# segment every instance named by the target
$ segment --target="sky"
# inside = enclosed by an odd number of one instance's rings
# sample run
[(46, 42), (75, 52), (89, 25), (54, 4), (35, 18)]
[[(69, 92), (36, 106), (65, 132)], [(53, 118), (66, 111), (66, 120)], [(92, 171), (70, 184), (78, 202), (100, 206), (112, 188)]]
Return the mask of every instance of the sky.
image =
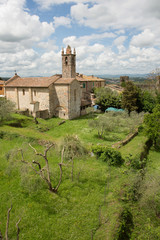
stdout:
[(76, 50), (76, 71), (88, 75), (109, 75), (146, 74), (155, 69), (160, 67), (160, 0), (92, 0), (88, 1), (84, 0), (0, 0), (0, 76), (5, 77), (10, 77), (14, 75), (15, 71), (22, 77), (31, 76), (49, 76), (62, 72), (61, 65), (61, 52), (63, 46), (64, 50), (69, 45)]

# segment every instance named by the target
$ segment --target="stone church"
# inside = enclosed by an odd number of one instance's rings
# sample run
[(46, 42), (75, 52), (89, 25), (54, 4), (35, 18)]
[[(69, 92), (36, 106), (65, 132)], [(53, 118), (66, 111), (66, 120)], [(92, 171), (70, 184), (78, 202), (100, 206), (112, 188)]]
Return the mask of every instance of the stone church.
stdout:
[[(5, 94), (6, 98), (16, 103), (16, 108), (20, 111), (26, 111), (35, 117), (45, 118), (49, 118), (55, 116), (65, 119), (72, 119), (80, 116), (81, 112), (84, 107), (91, 106), (91, 101), (89, 95), (91, 91), (91, 88), (98, 86), (105, 86), (105, 80), (99, 78), (93, 77), (90, 79), (82, 75), (76, 74), (76, 55), (75, 48), (72, 53), (71, 47), (68, 46), (65, 53), (62, 48), (62, 74), (57, 74), (50, 77), (28, 77), (22, 78), (16, 74), (5, 83)], [(86, 86), (91, 86), (87, 91)]]

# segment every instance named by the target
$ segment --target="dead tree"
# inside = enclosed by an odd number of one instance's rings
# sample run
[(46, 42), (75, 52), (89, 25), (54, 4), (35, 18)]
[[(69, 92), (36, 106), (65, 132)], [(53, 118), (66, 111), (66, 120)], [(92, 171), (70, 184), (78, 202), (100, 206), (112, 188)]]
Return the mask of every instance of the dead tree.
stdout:
[(9, 224), (10, 216), (10, 212), (12, 209), (12, 204), (11, 206), (8, 210), (7, 215), (6, 230), (5, 235), (5, 239), (8, 240), (8, 232)]
[[(5, 229), (5, 240), (9, 240), (8, 235), (9, 224), (10, 218), (10, 213), (12, 209), (12, 204), (11, 207), (8, 209), (7, 214), (6, 231)], [(19, 236), (20, 230), (19, 226), (18, 226), (21, 220), (20, 218), (16, 224), (17, 230), (17, 240), (19, 240)], [(3, 236), (1, 230), (0, 233), (0, 240), (3, 240)]]
[[(40, 162), (33, 160), (31, 164), (30, 162), (24, 160), (24, 157), (22, 149), (20, 149), (21, 154), (22, 158), (22, 160), (21, 161), (29, 166), (36, 174), (40, 176), (43, 181), (48, 185), (48, 188), (51, 192), (56, 193), (58, 193), (57, 192), (62, 180), (62, 173), (63, 173), (62, 169), (63, 161), (63, 157), (64, 149), (62, 149), (61, 158), (61, 162), (57, 165), (59, 165), (60, 173), (59, 179), (58, 183), (56, 187), (53, 187), (53, 185), (51, 181), (50, 171), (49, 167), (49, 163), (47, 155), (48, 151), (54, 146), (54, 144), (50, 144), (44, 151), (44, 154), (40, 153), (38, 153), (36, 149), (30, 144), (29, 145), (34, 151), (37, 156), (39, 156), (44, 159), (45, 163), (44, 167), (41, 166)], [(34, 167), (35, 164), (38, 167)]]

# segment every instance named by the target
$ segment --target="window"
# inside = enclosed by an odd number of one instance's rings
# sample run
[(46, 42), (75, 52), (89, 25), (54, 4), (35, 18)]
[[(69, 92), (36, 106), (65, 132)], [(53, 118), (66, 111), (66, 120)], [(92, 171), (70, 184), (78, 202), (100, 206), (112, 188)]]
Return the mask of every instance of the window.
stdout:
[(66, 66), (68, 63), (68, 59), (69, 58), (65, 57), (65, 62)]
[(2, 87), (0, 87), (0, 90), (2, 90)]
[(36, 96), (36, 90), (34, 90), (34, 96)]
[(23, 91), (23, 95), (25, 95), (25, 89), (21, 90)]
[(84, 84), (86, 83), (83, 83), (83, 87), (84, 89), (86, 85)]

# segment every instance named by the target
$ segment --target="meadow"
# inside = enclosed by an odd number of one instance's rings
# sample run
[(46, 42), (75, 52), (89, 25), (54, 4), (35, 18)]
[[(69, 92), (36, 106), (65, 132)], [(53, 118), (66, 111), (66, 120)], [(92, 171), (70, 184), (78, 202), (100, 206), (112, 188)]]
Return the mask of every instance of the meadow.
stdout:
[[(121, 167), (110, 166), (90, 153), (93, 145), (100, 144), (111, 147), (114, 143), (123, 139), (129, 134), (128, 130), (124, 128), (123, 124), (118, 126), (119, 132), (115, 127), (115, 131), (108, 132), (104, 138), (99, 139), (97, 135), (97, 130), (90, 127), (89, 121), (98, 118), (99, 114), (84, 116), (74, 120), (66, 120), (63, 124), (61, 119), (55, 118), (46, 120), (38, 119), (38, 125), (32, 118), (14, 114), (11, 119), (0, 125), (0, 229), (4, 237), (7, 217), (7, 212), (12, 203), (13, 208), (10, 213), (9, 233), (9, 239), (16, 239), (16, 224), (20, 218), (21, 220), (19, 224), (20, 232), (20, 239), (29, 239), (34, 240), (45, 239), (66, 240), (115, 239), (123, 239), (121, 233), (124, 228), (129, 235), (125, 239), (159, 239), (159, 221), (160, 208), (159, 210), (160, 194), (158, 183), (159, 179), (159, 171), (160, 165), (158, 161), (160, 154), (152, 149), (149, 154), (143, 175), (141, 170), (131, 166), (131, 160), (137, 159), (143, 148), (146, 138), (142, 131), (129, 143), (119, 149), (125, 161)], [(39, 176), (34, 173), (27, 165), (21, 162), (21, 155), (19, 150), (22, 149), (24, 154), (24, 159), (29, 162), (38, 159), (42, 164), (42, 158), (35, 156), (33, 149), (29, 147), (29, 142), (42, 154), (48, 142), (54, 142), (55, 147), (48, 152), (48, 157), (53, 185), (57, 184), (59, 177), (59, 165), (61, 158), (59, 148), (65, 136), (75, 134), (89, 152), (84, 156), (79, 158), (75, 158), (74, 165), (73, 182), (71, 178), (71, 165), (66, 162), (63, 168), (62, 182), (56, 194), (49, 191), (44, 183)], [(123, 211), (128, 211), (131, 215), (129, 222), (122, 220)], [(151, 203), (153, 207), (148, 210)], [(125, 222), (125, 226), (121, 223)]]

